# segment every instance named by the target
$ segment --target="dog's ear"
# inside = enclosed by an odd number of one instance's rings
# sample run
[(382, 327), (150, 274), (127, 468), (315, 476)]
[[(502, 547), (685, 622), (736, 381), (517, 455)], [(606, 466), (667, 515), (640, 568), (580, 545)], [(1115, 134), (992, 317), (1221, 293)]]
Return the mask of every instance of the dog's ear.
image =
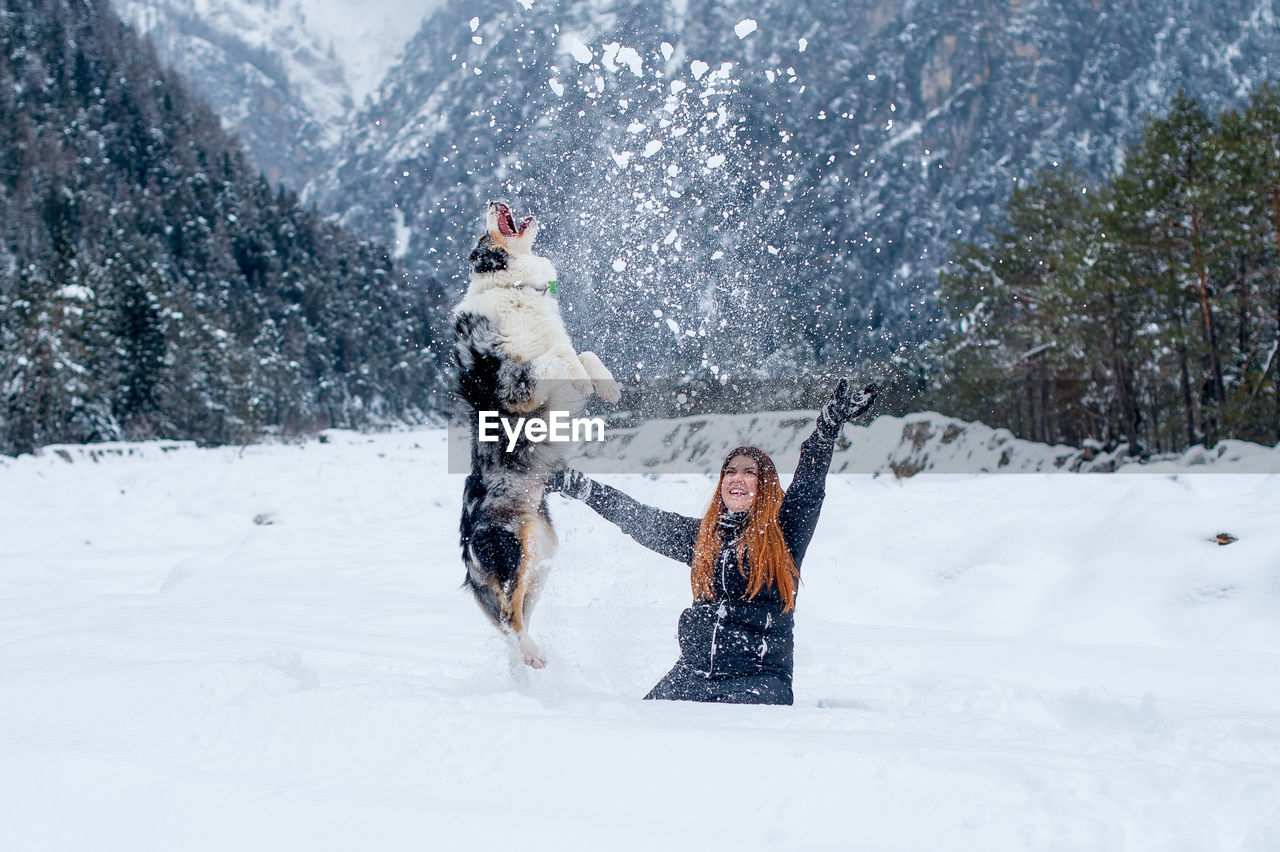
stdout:
[(490, 273), (505, 270), (508, 265), (508, 253), (502, 248), (495, 245), (487, 234), (480, 237), (475, 248), (469, 258), (474, 273), (481, 274)]

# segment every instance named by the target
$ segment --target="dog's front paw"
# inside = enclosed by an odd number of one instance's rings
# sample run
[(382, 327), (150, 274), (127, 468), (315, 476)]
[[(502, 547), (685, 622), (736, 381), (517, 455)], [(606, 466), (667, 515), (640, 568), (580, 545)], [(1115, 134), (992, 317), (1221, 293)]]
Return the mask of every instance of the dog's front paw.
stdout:
[(606, 380), (597, 380), (594, 384), (596, 393), (608, 403), (616, 405), (621, 400), (621, 388), (618, 382), (612, 379)]

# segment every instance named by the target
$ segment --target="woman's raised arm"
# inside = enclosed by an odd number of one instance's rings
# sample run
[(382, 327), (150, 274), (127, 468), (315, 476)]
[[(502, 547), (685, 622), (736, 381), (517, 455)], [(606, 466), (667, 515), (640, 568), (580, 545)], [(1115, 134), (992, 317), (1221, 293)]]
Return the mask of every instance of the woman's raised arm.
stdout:
[(814, 431), (803, 443), (797, 469), (779, 510), (779, 522), (794, 562), (799, 567), (814, 532), (825, 496), (825, 481), (831, 464), (834, 444), (844, 423), (866, 412), (874, 403), (877, 393), (874, 385), (868, 385), (856, 392), (850, 394), (850, 382), (841, 378), (833, 394), (819, 411)]

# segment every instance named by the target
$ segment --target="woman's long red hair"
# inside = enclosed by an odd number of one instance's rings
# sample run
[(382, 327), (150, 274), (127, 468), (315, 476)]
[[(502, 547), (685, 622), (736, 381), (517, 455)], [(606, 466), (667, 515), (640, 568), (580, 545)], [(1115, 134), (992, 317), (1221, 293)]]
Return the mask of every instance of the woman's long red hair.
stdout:
[(757, 465), (757, 491), (738, 548), (739, 570), (744, 549), (747, 555), (750, 574), (748, 578), (748, 598), (754, 598), (766, 587), (777, 588), (785, 612), (793, 611), (799, 575), (780, 528), (779, 512), (785, 492), (781, 486), (776, 467), (768, 455), (756, 446), (734, 448), (725, 458), (711, 503), (700, 524), (691, 574), (691, 584), (695, 600), (709, 601), (714, 598), (713, 586), (715, 566), (721, 546), (719, 520), (725, 509), (721, 492), (724, 475), (730, 461), (739, 456), (749, 456)]

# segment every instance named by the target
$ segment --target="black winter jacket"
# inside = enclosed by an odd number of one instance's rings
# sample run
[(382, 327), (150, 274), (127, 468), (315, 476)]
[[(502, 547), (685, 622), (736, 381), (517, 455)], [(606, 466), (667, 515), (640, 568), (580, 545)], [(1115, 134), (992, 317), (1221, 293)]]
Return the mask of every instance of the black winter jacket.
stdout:
[[(694, 603), (682, 613), (679, 623), (680, 660), (647, 697), (743, 703), (792, 704), (793, 642), (794, 614), (785, 612), (777, 589), (767, 585), (754, 599), (747, 599), (749, 566), (745, 552), (740, 566), (735, 546), (746, 513), (722, 517), (722, 543), (714, 579), (714, 600)], [(665, 511), (641, 503), (615, 488), (593, 481), (585, 503), (645, 547), (692, 567), (700, 519)], [(825, 479), (831, 463), (833, 445), (816, 431), (803, 444), (797, 469), (780, 508), (778, 523), (798, 571), (816, 526), (825, 494)]]

